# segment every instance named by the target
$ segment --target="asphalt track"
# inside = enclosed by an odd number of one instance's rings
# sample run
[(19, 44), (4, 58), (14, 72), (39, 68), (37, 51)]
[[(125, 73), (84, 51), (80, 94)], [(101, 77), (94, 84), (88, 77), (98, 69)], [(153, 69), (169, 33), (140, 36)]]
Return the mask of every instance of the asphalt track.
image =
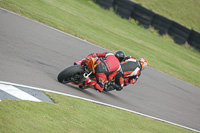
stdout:
[(73, 64), (73, 62), (82, 59), (90, 53), (109, 51), (100, 47), (54, 29), (12, 13), (5, 11), (0, 8), (0, 80), (10, 82), (32, 86), (61, 92), (83, 97), (102, 102), (125, 108), (149, 115), (172, 122), (198, 130), (200, 130), (200, 88), (149, 67), (143, 71), (141, 77), (135, 85), (131, 85), (125, 88), (121, 92), (115, 91), (104, 93), (97, 93), (94, 89), (81, 90), (77, 87), (72, 85), (65, 85), (57, 82), (57, 76), (60, 71)]

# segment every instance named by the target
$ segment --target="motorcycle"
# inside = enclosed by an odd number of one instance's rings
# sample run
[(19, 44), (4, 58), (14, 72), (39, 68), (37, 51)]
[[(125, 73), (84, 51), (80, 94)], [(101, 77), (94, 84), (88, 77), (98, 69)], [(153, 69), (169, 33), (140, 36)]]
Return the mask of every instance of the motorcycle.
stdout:
[[(90, 77), (90, 79), (96, 80), (95, 75), (95, 69), (97, 65), (97, 58), (96, 58), (91, 57), (87, 59), (84, 65), (76, 65), (70, 66), (65, 69), (59, 73), (57, 78), (59, 82), (64, 84), (71, 83), (79, 86), (79, 88), (84, 89), (91, 87), (93, 86), (89, 85), (86, 87), (82, 87), (84, 86), (83, 84), (85, 80), (89, 77)], [(111, 83), (106, 80), (104, 84), (104, 91), (110, 91), (115, 90), (115, 83), (114, 79)]]

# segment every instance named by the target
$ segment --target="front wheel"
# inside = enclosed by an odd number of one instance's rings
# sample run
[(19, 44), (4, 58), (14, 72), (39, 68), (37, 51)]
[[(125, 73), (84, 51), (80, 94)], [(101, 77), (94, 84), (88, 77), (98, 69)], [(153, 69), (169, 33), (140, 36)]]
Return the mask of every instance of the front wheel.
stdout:
[(67, 83), (72, 82), (76, 84), (78, 84), (82, 83), (84, 79), (83, 75), (84, 71), (84, 67), (80, 65), (73, 65), (75, 66), (71, 66), (67, 68), (60, 72), (57, 78), (59, 82), (63, 83)]

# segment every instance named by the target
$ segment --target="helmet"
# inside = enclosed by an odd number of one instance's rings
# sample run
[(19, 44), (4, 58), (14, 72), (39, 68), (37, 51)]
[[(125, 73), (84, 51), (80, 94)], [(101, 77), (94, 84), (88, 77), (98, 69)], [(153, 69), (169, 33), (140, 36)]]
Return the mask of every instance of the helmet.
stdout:
[(124, 52), (119, 50), (119, 51), (116, 52), (115, 55), (118, 59), (121, 63), (124, 59), (125, 61), (125, 53)]
[(141, 66), (141, 70), (143, 70), (147, 67), (148, 63), (148, 61), (143, 57), (144, 58), (140, 58), (138, 61), (140, 62)]

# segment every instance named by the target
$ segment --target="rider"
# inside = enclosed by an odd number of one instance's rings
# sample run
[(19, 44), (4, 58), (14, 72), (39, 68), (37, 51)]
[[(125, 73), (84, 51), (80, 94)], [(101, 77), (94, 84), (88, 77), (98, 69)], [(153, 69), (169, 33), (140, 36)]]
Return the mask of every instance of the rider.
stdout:
[[(126, 86), (130, 84), (134, 84), (136, 83), (138, 79), (141, 74), (141, 71), (145, 69), (147, 66), (148, 62), (145, 58), (141, 58), (138, 60), (136, 60), (136, 58), (131, 56), (127, 56), (126, 58), (125, 56), (125, 61), (121, 62), (121, 66), (123, 71), (124, 81), (124, 86)], [(119, 85), (121, 84), (117, 83), (120, 81), (118, 80), (120, 79), (116, 78), (116, 84)], [(121, 89), (117, 89), (117, 90), (121, 90), (122, 88)]]
[[(88, 58), (89, 57), (97, 58), (97, 65), (95, 69), (95, 73), (96, 81), (89, 78), (89, 77), (85, 80), (84, 85), (87, 86), (87, 84), (94, 86), (94, 88), (100, 92), (103, 91), (104, 87), (104, 84), (107, 76), (108, 82), (109, 83), (111, 83), (114, 76), (116, 76), (117, 72), (121, 71), (121, 67), (120, 62), (122, 62), (125, 58), (125, 53), (122, 51), (117, 51), (115, 54), (108, 52), (101, 53), (91, 54), (86, 58), (82, 60), (79, 62), (75, 62), (75, 64), (79, 64), (84, 65), (84, 64)], [(119, 86), (123, 87), (123, 82), (121, 82), (120, 81)]]

